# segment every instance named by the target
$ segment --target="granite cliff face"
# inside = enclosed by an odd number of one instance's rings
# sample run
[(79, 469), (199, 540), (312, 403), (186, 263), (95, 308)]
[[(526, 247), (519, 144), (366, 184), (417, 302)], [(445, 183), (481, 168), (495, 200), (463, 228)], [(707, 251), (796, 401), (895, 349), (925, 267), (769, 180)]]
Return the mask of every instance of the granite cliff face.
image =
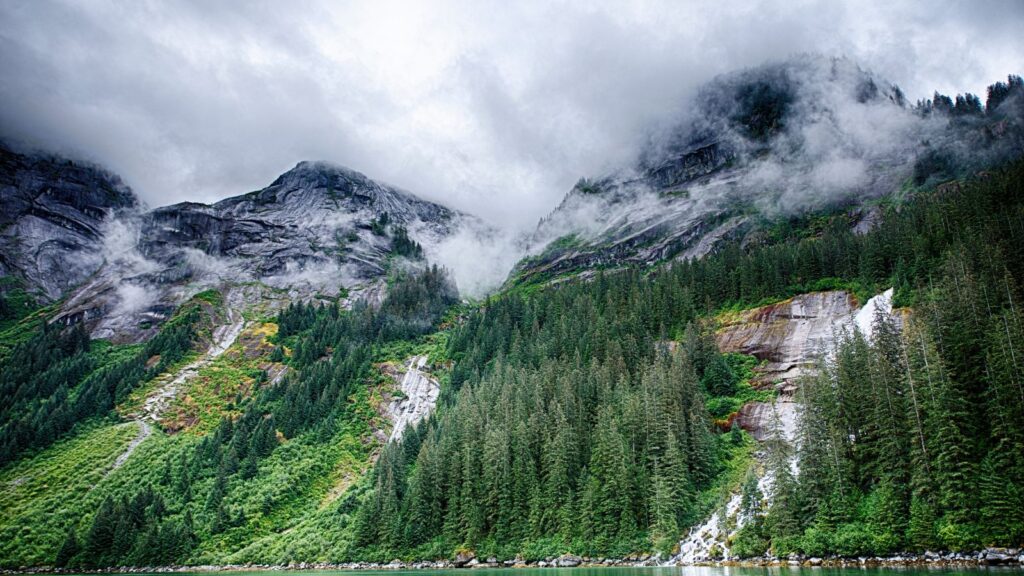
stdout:
[(891, 288), (860, 306), (849, 292), (831, 291), (803, 294), (781, 302), (721, 317), (715, 340), (722, 352), (737, 352), (754, 356), (762, 362), (755, 368), (757, 375), (755, 386), (774, 390), (779, 394), (774, 404), (751, 402), (741, 408), (736, 421), (759, 440), (769, 437), (777, 419), (786, 438), (793, 441), (797, 416), (796, 399), (799, 377), (813, 372), (818, 361), (833, 349), (842, 335), (856, 329), (870, 337), (875, 311), (892, 314), (892, 292)]
[(99, 168), (51, 156), (26, 156), (0, 146), (0, 276), (13, 276), (20, 279), (29, 290), (46, 302), (57, 300), (67, 291), (95, 273), (103, 265), (102, 248), (106, 220), (116, 213), (136, 208), (137, 200), (130, 190), (115, 176)]
[(838, 332), (850, 328), (857, 307), (851, 294), (841, 291), (832, 291), (800, 295), (788, 300), (736, 314), (725, 319), (716, 335), (718, 346), (724, 352), (737, 352), (755, 356), (762, 362), (757, 368), (757, 386), (765, 388), (774, 388), (779, 394), (775, 404), (756, 402), (745, 404), (738, 414), (737, 422), (761, 441), (768, 437), (777, 419), (786, 437), (792, 439), (795, 435), (797, 378), (813, 369), (814, 363), (835, 343)]
[(17, 275), (35, 295), (46, 301), (64, 300), (56, 319), (66, 324), (84, 323), (94, 336), (119, 341), (141, 341), (151, 335), (176, 306), (201, 290), (256, 282), (266, 289), (246, 292), (259, 295), (275, 291), (286, 300), (336, 296), (344, 289), (349, 302), (360, 296), (379, 299), (386, 274), (395, 267), (417, 267), (430, 260), (438, 246), (455, 233), (487, 233), (490, 229), (479, 220), (380, 183), (352, 170), (320, 162), (301, 162), (264, 189), (211, 204), (185, 203), (144, 211), (134, 196), (117, 178), (95, 168), (77, 166), (65, 160), (27, 156), (3, 150), (0, 196), (4, 207), (0, 222), (0, 275)]

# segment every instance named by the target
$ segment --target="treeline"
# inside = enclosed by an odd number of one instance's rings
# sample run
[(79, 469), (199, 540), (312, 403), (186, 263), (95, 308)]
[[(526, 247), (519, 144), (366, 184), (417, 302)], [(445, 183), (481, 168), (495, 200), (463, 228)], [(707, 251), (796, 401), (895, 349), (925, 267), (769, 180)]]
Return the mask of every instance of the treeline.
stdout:
[(986, 100), (983, 107), (980, 97), (971, 93), (959, 94), (954, 97), (935, 92), (933, 98), (919, 101), (915, 107), (916, 111), (923, 114), (940, 113), (955, 116), (963, 116), (989, 114), (993, 114), (1006, 99), (1014, 93), (1024, 90), (1024, 80), (1019, 76), (1009, 74), (1007, 82), (997, 82), (987, 88)]
[[(882, 210), (882, 223), (865, 235), (854, 234), (841, 216), (813, 228), (798, 220), (746, 245), (730, 243), (701, 260), (657, 271), (625, 270), (527, 293), (518, 290), (488, 299), (452, 329), (445, 352), (452, 365), (435, 416), (384, 449), (365, 488), (351, 491), (337, 510), (346, 539), (333, 550), (339, 560), (444, 557), (463, 546), (505, 557), (551, 555), (567, 551), (618, 556), (648, 548), (669, 549), (684, 529), (706, 512), (701, 495), (715, 482), (736, 439), (713, 432), (705, 400), (734, 392), (736, 378), (701, 319), (724, 307), (749, 305), (817, 288), (854, 287), (865, 293), (896, 285), (899, 303), (915, 305), (908, 331), (873, 343), (851, 340), (819, 382), (806, 385), (808, 411), (822, 407), (801, 433), (828, 438), (824, 455), (807, 453), (808, 470), (787, 478), (789, 447), (774, 442), (771, 461), (778, 477), (771, 510), (762, 510), (755, 482), (748, 482), (743, 506), (754, 519), (734, 549), (826, 551), (898, 549), (922, 545), (961, 546), (1017, 539), (1020, 470), (1019, 405), (1004, 399), (1021, 386), (1019, 289), (1024, 263), (1023, 163), (961, 185), (949, 185)], [(140, 563), (141, 539), (151, 531), (175, 553), (160, 562), (180, 562), (205, 543), (241, 544), (245, 528), (275, 512), (275, 495), (260, 506), (231, 500), (268, 478), (266, 468), (282, 439), (319, 446), (334, 439), (351, 416), (349, 400), (370, 377), (384, 347), (431, 332), (458, 298), (443, 269), (430, 268), (421, 273), (395, 276), (380, 307), (295, 304), (281, 313), (274, 359), (288, 363), (293, 373), (272, 385), (261, 374), (251, 398), (239, 400), (240, 417), (224, 420), (216, 430), (168, 464), (151, 489), (162, 498), (128, 514), (134, 498), (113, 499), (106, 512), (77, 527), (67, 542), (70, 567)], [(56, 347), (86, 347), (70, 333), (53, 333), (69, 341), (40, 345), (40, 366), (57, 357)], [(95, 523), (101, 540), (122, 538), (115, 555), (88, 547)], [(887, 392), (901, 401), (879, 402)]]
[[(15, 347), (0, 366), (0, 466), (5, 465), (25, 450), (45, 447), (72, 429), (77, 423), (92, 417), (106, 414), (142, 382), (160, 373), (191, 350), (202, 311), (196, 303), (190, 303), (161, 329), (159, 333), (138, 351), (123, 355), (116, 348), (104, 347), (96, 352), (81, 324), (70, 328), (54, 324), (42, 324), (31, 338)], [(159, 356), (159, 362), (147, 369), (148, 359)]]

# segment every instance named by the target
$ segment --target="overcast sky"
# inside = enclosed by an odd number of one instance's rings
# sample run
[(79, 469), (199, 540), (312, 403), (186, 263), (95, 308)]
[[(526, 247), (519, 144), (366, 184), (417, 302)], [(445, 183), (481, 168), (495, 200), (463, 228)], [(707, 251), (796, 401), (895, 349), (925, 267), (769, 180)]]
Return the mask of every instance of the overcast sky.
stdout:
[(593, 175), (630, 161), (650, 127), (676, 117), (697, 85), (718, 74), (803, 52), (848, 56), (901, 86), (913, 101), (939, 91), (983, 93), (986, 85), (1024, 67), (1024, 0), (948, 2), (794, 0), (730, 2), (407, 2), (196, 2), (0, 0), (0, 136), (96, 161), (119, 173), (151, 207), (186, 200), (210, 201), (260, 188), (302, 159), (321, 159), (343, 164), (436, 201), (503, 223), (526, 228), (552, 209), (580, 176)]

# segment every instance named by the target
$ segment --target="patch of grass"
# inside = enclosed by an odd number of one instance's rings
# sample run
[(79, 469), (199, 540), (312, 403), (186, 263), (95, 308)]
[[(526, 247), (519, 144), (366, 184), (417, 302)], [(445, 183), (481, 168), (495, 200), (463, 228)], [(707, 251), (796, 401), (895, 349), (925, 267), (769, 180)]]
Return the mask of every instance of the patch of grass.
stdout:
[(220, 291), (213, 289), (209, 289), (198, 293), (193, 296), (192, 300), (205, 302), (216, 307), (221, 307), (224, 303), (224, 299), (223, 295)]

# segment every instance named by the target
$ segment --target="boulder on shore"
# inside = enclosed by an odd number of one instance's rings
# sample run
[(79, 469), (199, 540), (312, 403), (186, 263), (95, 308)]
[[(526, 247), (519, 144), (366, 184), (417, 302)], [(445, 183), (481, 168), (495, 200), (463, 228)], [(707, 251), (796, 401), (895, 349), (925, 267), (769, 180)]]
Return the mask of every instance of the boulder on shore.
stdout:
[(476, 559), (475, 553), (472, 551), (463, 550), (456, 553), (455, 558), (453, 563), (455, 567), (463, 567), (467, 565), (472, 561)]
[(556, 566), (561, 567), (576, 567), (580, 565), (583, 560), (579, 557), (574, 555), (568, 554), (564, 554), (555, 561)]

